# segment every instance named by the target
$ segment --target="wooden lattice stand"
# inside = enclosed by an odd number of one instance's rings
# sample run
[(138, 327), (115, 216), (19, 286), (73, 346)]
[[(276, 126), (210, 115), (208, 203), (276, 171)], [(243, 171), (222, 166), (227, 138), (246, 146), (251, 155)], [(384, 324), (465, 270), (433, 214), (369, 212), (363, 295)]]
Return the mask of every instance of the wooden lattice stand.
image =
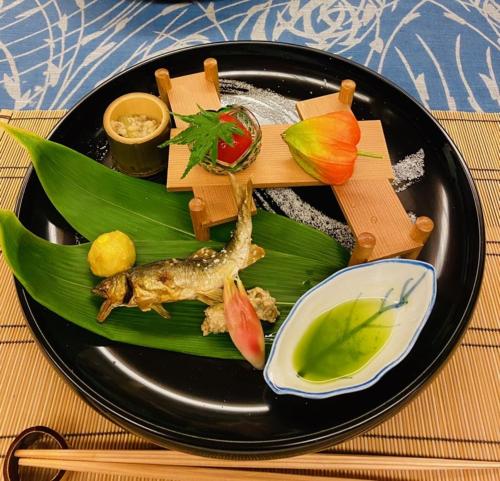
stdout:
[[(380, 159), (361, 157), (357, 158), (352, 178), (342, 186), (332, 186), (335, 196), (357, 241), (350, 260), (350, 265), (377, 259), (400, 256), (416, 259), (433, 228), (433, 221), (426, 217), (418, 217), (416, 224), (412, 223), (390, 183), (394, 176), (381, 122), (377, 120), (359, 121), (361, 133), (360, 150), (375, 152), (381, 155)], [(210, 173), (200, 166), (195, 166), (185, 178), (180, 179), (190, 156), (189, 148), (184, 145), (171, 145), (169, 149), (169, 160), (167, 176), (167, 190), (172, 191), (193, 190), (194, 197), (189, 205), (196, 237), (201, 240), (209, 240), (210, 227), (235, 219), (237, 210), (228, 177)], [(293, 159), (287, 146), (280, 136), (290, 125), (262, 125), (262, 143), (261, 150), (254, 163), (236, 176), (242, 183), (250, 178), (255, 187), (325, 186), (324, 184), (303, 171)], [(198, 106), (216, 110), (220, 108), (218, 69), (216, 59), (206, 59), (203, 72), (170, 79), (167, 69), (158, 69), (155, 74), (160, 96), (175, 113), (192, 114), (198, 112)], [(302, 119), (308, 118), (339, 110), (350, 110), (355, 93), (355, 83), (351, 80), (343, 80), (340, 92), (302, 101), (297, 103), (297, 111)], [(176, 128), (172, 129), (171, 136), (175, 135), (188, 125), (176, 118)]]

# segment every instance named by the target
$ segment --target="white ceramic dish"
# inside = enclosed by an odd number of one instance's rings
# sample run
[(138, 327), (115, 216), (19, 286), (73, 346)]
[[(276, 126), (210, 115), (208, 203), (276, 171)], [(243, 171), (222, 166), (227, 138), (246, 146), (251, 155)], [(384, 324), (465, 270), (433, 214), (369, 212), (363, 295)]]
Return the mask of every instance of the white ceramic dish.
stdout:
[[(377, 382), (385, 373), (404, 359), (415, 343), (429, 316), (435, 301), (436, 293), (436, 276), (432, 265), (419, 261), (402, 259), (388, 259), (347, 268), (337, 272), (304, 294), (298, 301), (279, 330), (264, 370), (264, 378), (272, 390), (279, 394), (290, 394), (310, 398), (323, 398), (365, 389)], [(388, 339), (382, 347), (368, 362), (355, 372), (348, 375), (320, 382), (306, 380), (298, 375), (293, 365), (293, 355), (298, 343), (314, 320), (323, 313), (340, 304), (358, 298), (386, 298), (387, 305), (399, 302), (403, 291), (407, 292), (413, 286), (406, 302), (395, 309), (395, 321)]]

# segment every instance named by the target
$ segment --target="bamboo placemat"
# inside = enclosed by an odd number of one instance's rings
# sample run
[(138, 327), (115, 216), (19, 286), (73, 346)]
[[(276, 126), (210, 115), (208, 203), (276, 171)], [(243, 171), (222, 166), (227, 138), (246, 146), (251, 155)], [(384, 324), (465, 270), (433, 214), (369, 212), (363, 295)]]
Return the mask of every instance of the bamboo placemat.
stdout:
[[(500, 114), (485, 114), (435, 111), (434, 115), (454, 139), (469, 165), (482, 199), (485, 217), (487, 241), (487, 258), (482, 292), (469, 328), (462, 342), (447, 365), (425, 391), (399, 413), (369, 432), (328, 450), (334, 452), (463, 458), (483, 460), (500, 460), (500, 299), (498, 293), (500, 275)], [(0, 462), (14, 437), (24, 428), (39, 424), (47, 425), (62, 433), (74, 448), (148, 448), (153, 446), (113, 424), (84, 403), (47, 362), (36, 345), (25, 323), (13, 286), (12, 277), (0, 255), (0, 425)], [(12, 209), (30, 161), (28, 155), (0, 131), (0, 207)], [(500, 480), (499, 472), (459, 472), (379, 473), (362, 471), (349, 474), (373, 479), (422, 480)], [(27, 111), (17, 112), (0, 110), (0, 119), (46, 136), (65, 111)], [(93, 479), (108, 480), (114, 477), (72, 473), (66, 475), (69, 481), (80, 481)]]

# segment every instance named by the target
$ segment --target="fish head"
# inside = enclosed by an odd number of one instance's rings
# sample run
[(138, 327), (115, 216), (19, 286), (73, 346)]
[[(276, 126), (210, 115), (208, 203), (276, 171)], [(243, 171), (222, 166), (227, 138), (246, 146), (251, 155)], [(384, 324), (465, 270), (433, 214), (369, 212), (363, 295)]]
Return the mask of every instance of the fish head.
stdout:
[(106, 278), (100, 282), (97, 286), (92, 289), (93, 294), (109, 300), (116, 304), (126, 303), (126, 298), (129, 293), (129, 287), (126, 274), (122, 272)]
[(101, 281), (97, 286), (92, 289), (92, 293), (105, 299), (97, 318), (100, 322), (104, 321), (114, 307), (126, 304), (130, 299), (132, 293), (128, 281), (126, 273), (118, 273), (118, 274), (108, 277)]

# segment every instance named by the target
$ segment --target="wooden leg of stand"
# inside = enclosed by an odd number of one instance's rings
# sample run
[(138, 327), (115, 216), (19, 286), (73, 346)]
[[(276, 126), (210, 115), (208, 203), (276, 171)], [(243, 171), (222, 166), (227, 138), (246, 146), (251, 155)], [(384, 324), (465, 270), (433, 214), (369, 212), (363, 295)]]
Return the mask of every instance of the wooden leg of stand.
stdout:
[(347, 105), (350, 107), (352, 104), (356, 87), (355, 81), (348, 79), (342, 81), (338, 99), (342, 103)]
[(417, 259), (423, 247), (428, 239), (434, 228), (434, 223), (430, 217), (422, 216), (417, 218), (415, 223), (410, 233), (410, 237), (415, 241), (423, 244), (422, 248), (416, 249), (407, 255), (406, 254), (406, 258), (413, 259)]
[(205, 223), (206, 211), (206, 206), (204, 201), (200, 198), (196, 198), (191, 199), (189, 203), (189, 208), (193, 226), (193, 229), (197, 240), (204, 241), (209, 240), (210, 236), (210, 232), (208, 227)]
[(207, 58), (204, 62), (204, 66), (205, 78), (209, 81), (213, 83), (219, 96), (220, 96), (220, 89), (218, 71), (218, 66), (216, 58)]
[(168, 70), (164, 68), (155, 70), (155, 77), (160, 98), (164, 101), (170, 110), (170, 107), (168, 95), (168, 91), (172, 88), (171, 83), (170, 76)]
[(370, 233), (366, 232), (360, 234), (358, 238), (354, 248), (348, 265), (351, 266), (367, 262), (369, 258), (372, 253), (376, 243), (376, 239), (374, 235)]

